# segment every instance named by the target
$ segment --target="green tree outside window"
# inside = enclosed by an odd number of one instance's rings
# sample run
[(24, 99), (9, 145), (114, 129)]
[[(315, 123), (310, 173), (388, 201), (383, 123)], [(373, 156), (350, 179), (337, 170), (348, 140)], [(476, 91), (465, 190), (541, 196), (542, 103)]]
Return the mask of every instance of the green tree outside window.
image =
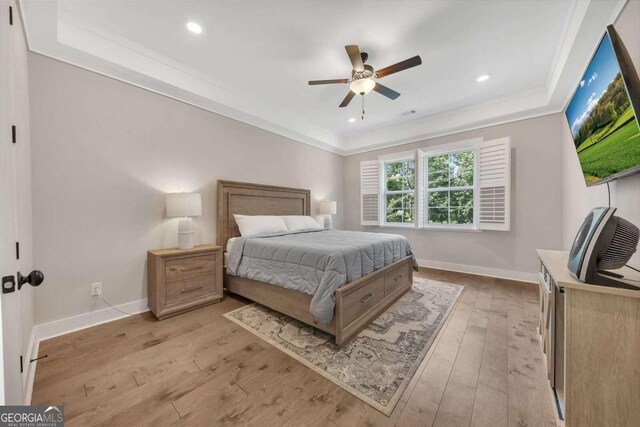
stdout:
[(387, 223), (415, 223), (415, 160), (411, 159), (409, 160), (394, 161), (384, 163), (385, 189), (385, 215)]
[(473, 224), (474, 196), (473, 192), (474, 178), (474, 150), (427, 157), (425, 164), (427, 183), (427, 190), (426, 211), (428, 223), (433, 224)]

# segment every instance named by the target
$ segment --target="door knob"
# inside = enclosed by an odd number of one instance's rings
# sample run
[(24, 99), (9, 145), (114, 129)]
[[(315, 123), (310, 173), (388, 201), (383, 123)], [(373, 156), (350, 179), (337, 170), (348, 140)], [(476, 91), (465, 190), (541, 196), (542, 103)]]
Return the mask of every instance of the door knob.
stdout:
[(24, 284), (28, 283), (32, 286), (36, 287), (43, 283), (44, 279), (44, 275), (41, 271), (37, 270), (33, 270), (28, 276), (24, 276), (19, 272), (17, 273), (18, 283), (18, 290), (20, 290)]

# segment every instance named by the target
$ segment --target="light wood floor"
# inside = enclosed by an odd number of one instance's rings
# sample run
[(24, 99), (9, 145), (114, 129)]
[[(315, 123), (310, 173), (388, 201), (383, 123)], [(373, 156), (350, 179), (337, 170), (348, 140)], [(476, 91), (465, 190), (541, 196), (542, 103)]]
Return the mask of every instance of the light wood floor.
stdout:
[(67, 425), (264, 425), (274, 427), (283, 425), (354, 426), (556, 426), (553, 404), (546, 380), (545, 367), (537, 333), (537, 289), (536, 285), (422, 268), (419, 276), (465, 285), (465, 289), (449, 321), (440, 333), (433, 352), (423, 363), (391, 416), (387, 417), (237, 325), (223, 318), (222, 314), (246, 304), (244, 300), (227, 296), (223, 302), (159, 322), (149, 312), (41, 342), (39, 356), (49, 354), (48, 358), (38, 362), (32, 404), (64, 404)]

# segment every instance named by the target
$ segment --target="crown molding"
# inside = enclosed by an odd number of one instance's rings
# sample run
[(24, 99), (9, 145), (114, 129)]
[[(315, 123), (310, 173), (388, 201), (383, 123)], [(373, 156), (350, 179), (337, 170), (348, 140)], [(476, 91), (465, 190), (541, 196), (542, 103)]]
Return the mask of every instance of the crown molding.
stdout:
[(531, 90), (447, 111), (416, 118), (412, 120), (358, 134), (339, 134), (317, 126), (293, 111), (286, 111), (225, 84), (132, 41), (92, 26), (72, 15), (58, 12), (58, 1), (34, 2), (20, 0), (20, 7), (23, 15), (29, 50), (80, 67), (264, 130), (320, 149), (344, 156), (390, 147), (431, 138), (559, 112), (563, 110), (569, 97), (607, 25), (613, 22), (628, 1), (573, 0), (564, 27), (564, 31), (545, 85)]
[(533, 90), (511, 95), (507, 97), (492, 100), (432, 115), (391, 127), (386, 128), (353, 137), (347, 143), (346, 155), (350, 155), (419, 141), (432, 138), (486, 127), (549, 114), (555, 111), (549, 108), (546, 102), (547, 97), (545, 88), (540, 88)]
[(332, 132), (317, 126), (293, 112), (285, 111), (213, 79), (206, 75), (183, 65), (146, 47), (93, 26), (70, 14), (58, 12), (57, 1), (43, 2), (21, 1), (29, 51), (34, 52), (132, 85), (262, 129), (311, 146), (342, 155), (343, 151), (339, 144), (340, 139)]

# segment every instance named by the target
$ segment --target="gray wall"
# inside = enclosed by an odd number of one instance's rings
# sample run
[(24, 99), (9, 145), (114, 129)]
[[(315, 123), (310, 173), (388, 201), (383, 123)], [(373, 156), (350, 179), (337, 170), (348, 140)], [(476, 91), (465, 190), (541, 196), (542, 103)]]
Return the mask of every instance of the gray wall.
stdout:
[[(532, 274), (537, 270), (535, 248), (567, 249), (582, 219), (591, 207), (606, 204), (606, 187), (585, 188), (564, 116), (560, 113), (462, 133), (343, 158), (106, 77), (35, 54), (29, 54), (29, 77), (31, 104), (34, 265), (46, 272), (47, 283), (36, 292), (36, 323), (41, 323), (103, 308), (89, 294), (89, 283), (102, 280), (105, 297), (114, 305), (146, 298), (146, 249), (176, 246), (177, 220), (163, 218), (164, 192), (195, 191), (202, 192), (204, 215), (195, 219), (197, 244), (215, 242), (215, 180), (226, 179), (310, 188), (315, 200), (328, 199), (338, 200), (337, 228), (402, 233), (410, 239), (419, 260)], [(512, 228), (510, 232), (465, 232), (362, 228), (359, 223), (359, 162), (382, 154), (457, 141), (480, 136), (489, 139), (511, 135), (513, 151), (512, 188)], [(612, 200), (621, 215), (640, 225), (640, 174), (612, 184)], [(640, 2), (629, 2), (615, 24), (633, 59), (636, 69), (640, 69)]]
[(555, 114), (432, 139), (424, 141), (347, 157), (345, 164), (345, 198), (346, 202), (345, 224), (348, 229), (387, 232), (387, 227), (364, 227), (359, 224), (359, 164), (361, 160), (376, 159), (380, 154), (384, 154), (442, 144), (483, 136), (487, 140), (510, 136), (512, 144), (512, 195), (511, 232), (492, 231), (472, 232), (394, 229), (390, 232), (403, 234), (410, 240), (418, 259), (429, 261), (424, 265), (435, 262), (477, 266), (482, 268), (507, 270), (512, 272), (533, 274), (538, 270), (535, 248), (560, 249), (562, 245), (562, 170), (561, 129), (563, 117), (559, 114)]
[(316, 208), (317, 200), (329, 199), (338, 201), (339, 210), (336, 221), (339, 228), (343, 206), (343, 158), (338, 156), (109, 78), (36, 54), (30, 54), (29, 75), (31, 107), (34, 264), (46, 274), (47, 284), (38, 289), (36, 304), (36, 322), (40, 323), (84, 313), (103, 307), (90, 296), (90, 282), (103, 281), (103, 296), (114, 305), (146, 298), (146, 250), (177, 245), (177, 219), (163, 218), (165, 192), (188, 191), (202, 192), (203, 216), (195, 219), (196, 243), (215, 243), (216, 179), (224, 179), (307, 188), (312, 190), (312, 213)]
[[(569, 249), (580, 225), (590, 210), (594, 207), (607, 205), (608, 200), (606, 184), (590, 188), (585, 185), (569, 128), (565, 125), (562, 129), (564, 160), (563, 168), (564, 172), (563, 180), (565, 197), (563, 207), (563, 245), (565, 249)], [(617, 214), (640, 227), (640, 173), (617, 180), (611, 183), (611, 205), (618, 208)], [(640, 72), (640, 1), (629, 1), (614, 24), (620, 37), (632, 59), (636, 72)], [(640, 253), (637, 252), (630, 263), (640, 267)]]

